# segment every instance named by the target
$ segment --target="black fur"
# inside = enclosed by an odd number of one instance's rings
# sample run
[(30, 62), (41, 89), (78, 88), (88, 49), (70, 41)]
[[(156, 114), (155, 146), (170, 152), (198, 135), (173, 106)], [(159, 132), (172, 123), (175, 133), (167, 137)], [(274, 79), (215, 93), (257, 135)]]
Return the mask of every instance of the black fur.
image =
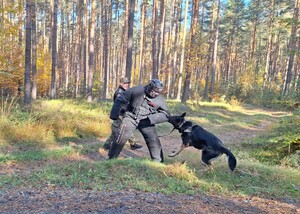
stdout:
[(201, 126), (194, 124), (190, 121), (186, 121), (184, 117), (185, 117), (186, 113), (181, 114), (183, 115), (177, 116), (170, 116), (169, 121), (174, 127), (176, 129), (181, 133), (182, 140), (182, 144), (178, 151), (168, 156), (174, 156), (178, 154), (184, 147), (191, 146), (195, 147), (197, 149), (202, 150), (202, 161), (204, 165), (211, 166), (211, 160), (220, 156), (223, 154), (226, 154), (228, 158), (228, 163), (229, 167), (232, 171), (236, 168), (237, 161), (234, 155), (224, 145), (215, 135), (202, 128)]

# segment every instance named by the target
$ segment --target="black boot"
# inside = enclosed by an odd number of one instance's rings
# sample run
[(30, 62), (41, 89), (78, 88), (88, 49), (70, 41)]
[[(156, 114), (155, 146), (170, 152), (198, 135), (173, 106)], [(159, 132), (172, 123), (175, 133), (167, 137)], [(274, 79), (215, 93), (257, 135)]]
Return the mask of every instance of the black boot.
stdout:
[(120, 154), (124, 146), (124, 144), (118, 144), (114, 142), (111, 145), (108, 153), (109, 159), (118, 158), (119, 154)]
[(131, 151), (132, 150), (134, 150), (142, 148), (143, 146), (139, 144), (135, 143), (134, 144), (130, 144)]
[(103, 147), (105, 150), (109, 150), (111, 146), (111, 144), (109, 143), (105, 143), (103, 146)]

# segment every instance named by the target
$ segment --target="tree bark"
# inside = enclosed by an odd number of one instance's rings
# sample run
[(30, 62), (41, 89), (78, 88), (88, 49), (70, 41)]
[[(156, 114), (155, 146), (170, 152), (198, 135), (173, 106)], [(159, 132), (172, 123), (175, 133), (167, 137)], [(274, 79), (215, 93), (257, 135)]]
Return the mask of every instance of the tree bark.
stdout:
[(37, 47), (36, 30), (36, 4), (37, 3), (33, 2), (32, 7), (32, 83), (31, 96), (32, 100), (36, 100), (37, 94), (37, 84), (36, 80), (37, 74), (37, 64), (36, 66), (37, 58)]
[(182, 78), (184, 63), (185, 45), (187, 27), (187, 23), (188, 7), (189, 0), (186, 0), (185, 6), (185, 10), (184, 27), (183, 31), (182, 46), (180, 64), (179, 78), (178, 85), (177, 96), (177, 100), (180, 100), (182, 84)]
[(162, 73), (161, 68), (162, 70), (162, 65), (164, 58), (164, 39), (165, 35), (164, 31), (165, 27), (165, 15), (166, 11), (165, 6), (165, 0), (161, 0), (160, 3), (160, 31), (158, 39), (159, 41), (158, 61), (158, 75), (160, 75)]
[(125, 76), (126, 74), (127, 53), (128, 41), (128, 21), (130, 9), (130, 5), (128, 1), (125, 1), (126, 6), (125, 13), (125, 17), (123, 30), (122, 41), (122, 62), (121, 73), (120, 71), (121, 76)]
[(57, 47), (57, 18), (58, 4), (58, 0), (54, 0), (53, 20), (52, 29), (52, 60), (51, 79), (50, 99), (55, 99), (56, 97), (56, 65)]
[(138, 83), (141, 84), (144, 76), (143, 74), (144, 70), (144, 61), (145, 53), (144, 49), (145, 41), (145, 30), (146, 18), (145, 20), (147, 4), (146, 0), (144, 0), (141, 5), (141, 25), (140, 42), (139, 60), (139, 78)]
[(263, 82), (263, 90), (265, 89), (267, 82), (269, 78), (270, 72), (270, 61), (272, 46), (273, 32), (273, 23), (275, 8), (275, 0), (272, 0), (272, 4), (271, 5), (272, 9), (269, 22), (268, 31), (269, 32), (268, 35), (267, 53), (265, 65), (265, 68)]
[(219, 28), (220, 10), (220, 0), (218, 0), (217, 16), (216, 19), (215, 33), (214, 44), (213, 58), (213, 62), (211, 76), (210, 93), (211, 96), (213, 96), (214, 92), (214, 88), (216, 72), (217, 64), (217, 57), (219, 34)]
[(24, 83), (24, 102), (25, 106), (29, 106), (31, 103), (31, 82), (30, 78), (31, 64), (31, 42), (32, 24), (31, 20), (32, 16), (32, 9), (33, 0), (26, 0), (26, 35), (25, 54), (25, 64)]
[(90, 32), (89, 41), (89, 69), (88, 82), (87, 97), (87, 101), (90, 102), (92, 101), (93, 95), (92, 97), (93, 84), (94, 66), (94, 46), (95, 28), (95, 9), (96, 5), (95, 0), (92, 0), (91, 2), (92, 6), (91, 13)]
[(186, 72), (186, 76), (184, 81), (184, 85), (183, 94), (181, 101), (182, 103), (186, 103), (189, 98), (189, 96), (191, 80), (192, 73), (194, 68), (192, 60), (193, 56), (193, 52), (195, 52), (195, 48), (194, 45), (196, 38), (196, 33), (198, 20), (199, 12), (200, 1), (199, 0), (195, 0), (193, 3), (193, 10), (190, 35), (190, 44), (188, 56), (188, 62)]
[(157, 56), (157, 21), (157, 16), (158, 0), (153, 0), (153, 4), (152, 23), (152, 77), (153, 79), (158, 78), (158, 70), (157, 61), (158, 63)]
[(296, 44), (297, 38), (296, 39), (297, 34), (298, 24), (299, 14), (300, 0), (295, 0), (295, 4), (293, 18), (293, 22), (289, 44), (289, 53), (288, 65), (286, 73), (285, 80), (283, 87), (283, 96), (286, 96), (289, 92), (292, 78), (293, 74), (292, 71), (294, 64), (294, 60)]
[(134, 16), (135, 4), (135, 0), (129, 0), (129, 9), (128, 26), (128, 37), (127, 50), (126, 67), (126, 76), (130, 81), (131, 77), (132, 61), (133, 37), (133, 26)]
[(108, 80), (108, 25), (108, 21), (107, 6), (108, 2), (109, 1), (105, 0), (103, 4), (104, 4), (102, 8), (104, 9), (104, 18), (102, 26), (103, 26), (103, 75), (104, 73), (103, 89), (102, 98), (105, 99), (106, 99), (107, 92), (108, 90), (107, 86)]

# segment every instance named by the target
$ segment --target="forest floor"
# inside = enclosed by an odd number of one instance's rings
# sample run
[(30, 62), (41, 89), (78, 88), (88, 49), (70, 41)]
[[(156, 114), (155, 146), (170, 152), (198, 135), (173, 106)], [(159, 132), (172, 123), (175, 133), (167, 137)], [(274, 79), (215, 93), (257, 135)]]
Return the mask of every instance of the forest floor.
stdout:
[[(133, 190), (119, 191), (99, 191), (76, 189), (71, 189), (50, 186), (42, 189), (40, 188), (3, 189), (0, 193), (0, 213), (95, 213), (122, 214), (141, 213), (145, 214), (152, 213), (166, 214), (173, 213), (228, 213), (232, 214), (251, 213), (273, 213), (300, 213), (300, 200), (296, 200), (258, 197), (259, 196), (223, 196), (207, 194), (188, 195), (186, 194), (175, 194), (169, 195), (157, 192), (153, 193)], [(268, 112), (274, 116), (274, 121), (270, 120), (263, 120), (257, 125), (243, 129), (228, 131), (223, 131), (227, 133), (219, 136), (225, 145), (234, 144), (238, 144), (243, 141), (248, 140), (258, 135), (268, 131), (273, 122), (276, 120), (276, 112)], [(165, 156), (175, 150), (180, 143), (179, 135), (171, 135), (161, 138)], [(144, 143), (144, 148), (134, 151), (130, 150), (127, 144), (122, 151), (122, 156), (126, 158), (143, 157), (148, 157), (149, 153)], [(100, 148), (98, 152), (86, 154), (86, 159), (97, 161), (105, 161), (107, 158), (107, 152)], [(33, 170), (37, 167), (44, 167), (42, 166), (27, 165), (22, 169), (17, 170), (26, 173), (27, 170)], [(222, 127), (218, 127), (218, 132), (222, 134)]]

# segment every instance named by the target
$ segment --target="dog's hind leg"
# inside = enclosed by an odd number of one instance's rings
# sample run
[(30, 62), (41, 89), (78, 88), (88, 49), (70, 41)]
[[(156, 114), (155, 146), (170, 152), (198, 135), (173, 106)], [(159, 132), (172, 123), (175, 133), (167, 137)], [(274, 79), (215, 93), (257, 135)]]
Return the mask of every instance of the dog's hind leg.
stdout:
[(211, 166), (211, 161), (218, 158), (223, 154), (212, 150), (210, 150), (206, 148), (202, 151), (202, 158), (201, 156), (202, 163), (209, 166), (210, 164)]

